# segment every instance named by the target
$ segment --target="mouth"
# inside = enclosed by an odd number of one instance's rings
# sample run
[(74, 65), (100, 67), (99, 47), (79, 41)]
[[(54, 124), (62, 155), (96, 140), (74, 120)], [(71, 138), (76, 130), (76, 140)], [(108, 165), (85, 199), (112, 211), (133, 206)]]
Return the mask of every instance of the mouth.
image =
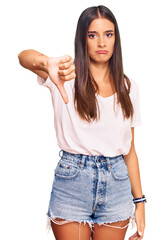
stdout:
[(109, 52), (105, 50), (98, 50), (100, 51), (96, 51), (96, 53), (101, 54), (107, 54)]

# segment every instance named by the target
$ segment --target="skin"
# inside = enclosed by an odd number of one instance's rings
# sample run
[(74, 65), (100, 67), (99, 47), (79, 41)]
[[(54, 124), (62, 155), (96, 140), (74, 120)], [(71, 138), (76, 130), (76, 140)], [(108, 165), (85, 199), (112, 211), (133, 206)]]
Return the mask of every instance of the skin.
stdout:
[[(108, 62), (113, 55), (115, 40), (115, 33), (114, 24), (105, 18), (100, 18), (93, 20), (88, 29), (87, 44), (89, 55), (91, 60), (90, 65), (90, 70), (99, 87), (99, 94), (105, 97), (111, 96), (115, 90), (112, 82), (112, 76), (108, 66)], [(32, 71), (46, 80), (48, 75), (57, 87), (65, 103), (68, 103), (69, 100), (66, 92), (64, 86), (65, 81), (68, 81), (75, 78), (75, 69), (71, 57), (67, 55), (63, 56), (64, 57), (52, 58), (48, 57), (34, 50), (25, 50), (18, 55), (18, 57), (21, 65), (26, 68)], [(140, 174), (138, 160), (134, 144), (134, 128), (131, 128), (132, 136), (131, 148), (128, 154), (124, 156), (127, 166), (130, 179), (133, 197), (136, 198), (143, 195), (141, 185)], [(52, 222), (51, 223), (52, 229), (57, 240), (78, 240), (78, 235), (79, 223), (73, 222), (62, 225), (58, 225)], [(128, 228), (117, 230), (113, 228), (104, 226), (99, 226), (94, 224), (93, 240), (123, 240), (127, 229)], [(128, 239), (132, 240), (140, 240), (143, 238), (145, 226), (145, 212), (144, 203), (136, 203), (135, 217), (137, 228), (137, 232)], [(91, 235), (90, 226), (81, 224), (80, 228), (81, 232), (81, 240), (89, 240)], [(122, 222), (110, 224), (108, 225), (124, 226), (128, 223), (128, 219)], [(108, 54), (99, 54), (95, 52), (99, 50), (108, 50)], [(95, 33), (91, 33), (91, 31), (95, 31)], [(110, 30), (112, 32), (106, 32)]]
[[(111, 73), (109, 69), (109, 61), (113, 54), (115, 41), (115, 27), (113, 23), (108, 20), (104, 18), (100, 18), (93, 20), (88, 29), (87, 44), (89, 55), (91, 59), (90, 65), (90, 69), (93, 76), (99, 87), (100, 94), (104, 97), (111, 96), (114, 92), (114, 87), (112, 83), (112, 78)], [(143, 195), (142, 192), (140, 176), (138, 160), (134, 144), (134, 128), (131, 128), (132, 134), (132, 139), (131, 146), (129, 154), (124, 156), (125, 160), (127, 164), (132, 190), (133, 197), (136, 198)], [(144, 234), (145, 222), (145, 216), (144, 203), (137, 203), (135, 213), (135, 218), (137, 226), (137, 232), (129, 238), (130, 240), (134, 239), (135, 240), (141, 240)], [(100, 50), (108, 50), (108, 54), (99, 54), (95, 51)]]
[[(99, 87), (99, 93), (104, 97), (111, 96), (114, 92), (114, 87), (112, 83), (112, 76), (109, 67), (108, 63), (113, 54), (115, 41), (115, 33), (114, 24), (108, 20), (103, 18), (93, 20), (88, 29), (87, 44), (88, 50), (91, 61), (90, 64), (90, 69), (93, 76)], [(135, 150), (134, 141), (134, 128), (131, 128), (132, 134), (132, 139), (131, 146), (129, 154), (124, 156), (125, 160), (127, 164), (132, 189), (132, 193), (135, 198), (142, 196), (142, 191), (140, 177), (139, 167), (137, 155)], [(127, 228), (123, 230), (118, 230), (104, 226), (99, 227), (96, 223), (94, 226), (93, 240), (109, 240), (107, 239), (116, 240), (123, 240), (125, 236)], [(144, 234), (145, 222), (144, 203), (140, 203), (136, 205), (135, 218), (137, 226), (137, 232), (128, 239), (132, 240), (141, 240)], [(58, 226), (52, 223), (52, 227), (54, 234), (58, 233), (61, 237), (62, 232)], [(84, 239), (89, 239), (89, 234), (90, 230), (87, 224), (83, 231), (84, 233)], [(108, 50), (108, 54), (99, 54), (95, 51), (100, 50)], [(122, 226), (125, 226), (128, 222), (128, 220), (122, 222)], [(114, 225), (118, 226), (118, 223), (108, 225)], [(111, 33), (106, 31), (111, 30)]]
[(65, 81), (68, 81), (76, 77), (75, 71), (75, 67), (73, 63), (72, 59), (69, 55), (65, 55), (61, 57), (49, 57), (45, 55), (44, 55), (37, 51), (32, 49), (21, 51), (18, 55), (19, 62), (24, 68), (28, 69), (46, 80), (49, 76), (52, 81), (56, 86), (58, 89), (66, 105), (69, 101), (68, 96), (64, 86)]
[[(134, 198), (138, 198), (138, 197), (143, 195), (142, 192), (141, 182), (140, 177), (140, 173), (138, 159), (135, 148), (134, 141), (134, 128), (131, 128), (132, 132), (132, 138), (131, 147), (129, 152), (128, 155), (125, 155), (124, 158), (126, 162), (128, 170), (130, 180), (131, 184), (132, 194)], [(144, 235), (145, 223), (145, 203), (138, 203), (136, 204), (135, 213), (135, 219), (137, 227), (137, 232), (128, 239), (130, 240), (140, 240), (142, 239)]]
[[(115, 41), (115, 28), (113, 23), (106, 19), (102, 18), (98, 18), (98, 19), (93, 20), (89, 27), (88, 31), (87, 40), (87, 44), (89, 55), (91, 60), (90, 65), (90, 70), (95, 80), (99, 87), (99, 94), (104, 97), (106, 97), (112, 95), (115, 91), (114, 87), (112, 83), (112, 78), (111, 73), (109, 69), (109, 61), (113, 54)], [(100, 54), (96, 52), (99, 50), (108, 50), (107, 54)]]

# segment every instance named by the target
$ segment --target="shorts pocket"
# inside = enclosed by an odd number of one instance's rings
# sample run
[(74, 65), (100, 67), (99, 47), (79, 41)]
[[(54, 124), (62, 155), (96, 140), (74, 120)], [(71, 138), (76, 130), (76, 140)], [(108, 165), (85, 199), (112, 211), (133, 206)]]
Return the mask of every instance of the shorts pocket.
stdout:
[(117, 180), (124, 180), (128, 178), (129, 178), (127, 167), (127, 166), (124, 159), (121, 160), (116, 162), (117, 163), (112, 164), (111, 169), (113, 178)]
[(77, 163), (73, 162), (73, 161), (62, 157), (59, 161), (55, 170), (55, 176), (60, 178), (67, 179), (71, 179), (75, 178), (78, 174), (80, 169)]

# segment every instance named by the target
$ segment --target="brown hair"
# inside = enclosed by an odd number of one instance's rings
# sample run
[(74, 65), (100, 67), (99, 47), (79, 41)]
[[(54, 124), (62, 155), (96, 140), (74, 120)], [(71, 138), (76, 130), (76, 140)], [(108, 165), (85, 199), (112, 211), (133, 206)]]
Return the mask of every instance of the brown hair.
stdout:
[[(113, 23), (115, 27), (115, 40), (114, 51), (112, 56), (109, 62), (109, 66), (112, 74), (113, 82), (117, 95), (117, 103), (120, 103), (122, 110), (124, 118), (128, 118), (133, 116), (133, 106), (131, 100), (129, 96), (131, 83), (128, 77), (124, 74), (123, 70), (122, 55), (120, 37), (118, 26), (117, 22), (112, 12), (106, 7), (102, 5), (95, 7), (90, 7), (84, 10), (81, 14), (78, 21), (75, 38), (75, 57), (74, 61), (76, 74), (74, 89), (75, 88), (74, 100), (74, 104), (77, 111), (80, 117), (84, 120), (90, 122), (93, 120), (98, 119), (97, 114), (97, 109), (98, 103), (95, 94), (98, 89), (98, 86), (91, 74), (89, 69), (90, 59), (88, 54), (87, 45), (87, 34), (90, 23), (95, 19), (99, 18), (100, 16), (107, 19)], [(127, 88), (125, 82), (126, 80)], [(100, 117), (100, 111), (99, 114)]]

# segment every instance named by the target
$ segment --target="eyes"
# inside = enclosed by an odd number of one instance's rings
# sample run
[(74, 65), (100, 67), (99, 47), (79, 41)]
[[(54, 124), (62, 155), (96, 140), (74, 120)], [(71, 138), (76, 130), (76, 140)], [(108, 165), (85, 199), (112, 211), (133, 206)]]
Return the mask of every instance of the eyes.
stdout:
[[(88, 37), (91, 39), (93, 39), (97, 37), (95, 34), (88, 34)], [(106, 34), (107, 38), (109, 38), (113, 36), (113, 34), (112, 33), (108, 33)]]

